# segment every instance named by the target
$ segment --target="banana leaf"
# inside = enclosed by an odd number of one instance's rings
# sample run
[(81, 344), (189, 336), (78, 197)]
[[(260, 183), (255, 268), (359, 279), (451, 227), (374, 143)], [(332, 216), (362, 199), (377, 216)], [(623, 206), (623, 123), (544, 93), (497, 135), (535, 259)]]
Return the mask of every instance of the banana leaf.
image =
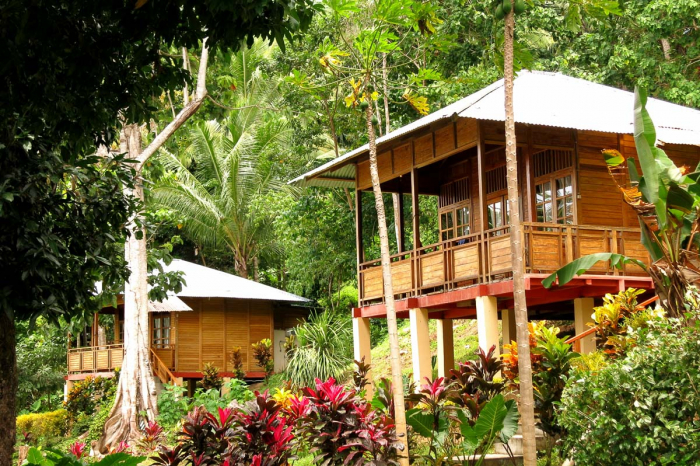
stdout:
[(596, 253), (582, 257), (571, 262), (553, 273), (542, 281), (544, 288), (550, 288), (554, 281), (558, 279), (559, 287), (569, 282), (576, 276), (584, 274), (596, 264), (602, 261), (610, 261), (611, 265), (621, 270), (625, 264), (634, 264), (647, 271), (646, 265), (642, 262), (636, 259), (621, 254), (607, 253)]

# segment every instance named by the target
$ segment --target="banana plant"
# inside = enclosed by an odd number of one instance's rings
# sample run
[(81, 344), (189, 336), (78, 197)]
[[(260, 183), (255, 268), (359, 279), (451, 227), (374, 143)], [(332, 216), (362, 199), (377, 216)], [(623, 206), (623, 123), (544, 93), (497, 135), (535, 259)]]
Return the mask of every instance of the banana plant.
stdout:
[(632, 207), (638, 215), (641, 231), (641, 240), (652, 260), (651, 265), (620, 254), (606, 253), (593, 254), (574, 260), (545, 279), (542, 284), (548, 289), (556, 279), (561, 287), (577, 275), (583, 274), (599, 261), (610, 261), (612, 267), (622, 268), (626, 264), (635, 264), (644, 270), (652, 279), (661, 304), (670, 317), (682, 317), (685, 311), (684, 300), (688, 286), (700, 282), (700, 259), (698, 255), (700, 244), (698, 232), (700, 228), (700, 165), (691, 174), (688, 167), (677, 167), (662, 149), (656, 146), (656, 132), (650, 115), (646, 108), (647, 94), (643, 89), (635, 88), (634, 137), (641, 173), (639, 172), (634, 158), (625, 159), (618, 150), (604, 150), (603, 154), (610, 174), (619, 188), (626, 203)]

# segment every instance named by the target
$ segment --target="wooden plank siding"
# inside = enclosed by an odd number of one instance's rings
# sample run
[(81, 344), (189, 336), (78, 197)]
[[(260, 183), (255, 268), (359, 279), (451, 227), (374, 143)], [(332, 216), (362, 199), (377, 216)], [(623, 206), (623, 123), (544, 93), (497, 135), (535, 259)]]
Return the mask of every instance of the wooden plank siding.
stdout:
[[(240, 347), (245, 371), (261, 371), (252, 357), (252, 344), (266, 338), (272, 339), (274, 326), (273, 305), (269, 301), (214, 298), (183, 298), (194, 311), (179, 313), (176, 330), (178, 337), (176, 348), (177, 357), (174, 372), (200, 372), (209, 361), (222, 371), (234, 371), (230, 361), (230, 354), (233, 348)], [(292, 318), (297, 321), (299, 315)]]

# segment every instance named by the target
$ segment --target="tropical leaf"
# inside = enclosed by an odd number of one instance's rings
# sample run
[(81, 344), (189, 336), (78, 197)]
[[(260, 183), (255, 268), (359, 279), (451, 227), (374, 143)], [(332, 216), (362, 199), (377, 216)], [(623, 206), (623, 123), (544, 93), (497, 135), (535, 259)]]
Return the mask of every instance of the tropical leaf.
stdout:
[(611, 266), (620, 269), (626, 264), (634, 264), (646, 271), (647, 267), (644, 263), (638, 260), (624, 255), (611, 253), (596, 253), (582, 257), (571, 262), (553, 273), (544, 279), (542, 283), (545, 288), (550, 288), (554, 281), (558, 279), (559, 287), (571, 281), (574, 277), (585, 273), (597, 263), (603, 261), (610, 261)]
[(147, 459), (144, 457), (137, 457), (124, 453), (118, 453), (105, 456), (101, 461), (94, 463), (94, 466), (136, 466), (140, 464)]
[(342, 17), (347, 17), (354, 13), (361, 12), (355, 0), (324, 0), (323, 4), (327, 7), (326, 8), (335, 14)]
[(402, 97), (421, 115), (427, 115), (430, 109), (426, 97), (417, 95), (410, 92), (406, 92)]
[(518, 429), (518, 424), (520, 416), (515, 400), (506, 400), (505, 405), (507, 412), (506, 416), (503, 422), (503, 427), (499, 434), (499, 439), (503, 444), (507, 444), (510, 439), (515, 435)]
[(425, 412), (419, 408), (414, 408), (406, 411), (406, 422), (420, 435), (426, 438), (431, 438), (434, 436), (433, 427), (433, 416)]

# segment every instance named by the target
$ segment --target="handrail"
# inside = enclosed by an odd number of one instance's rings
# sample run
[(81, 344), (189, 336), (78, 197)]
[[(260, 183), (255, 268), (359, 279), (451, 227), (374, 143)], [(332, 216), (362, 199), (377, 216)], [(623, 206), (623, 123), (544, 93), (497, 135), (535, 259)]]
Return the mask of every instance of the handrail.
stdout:
[[(163, 384), (174, 383), (176, 378), (175, 377), (170, 370), (155, 352), (151, 346), (150, 353), (152, 357), (154, 375), (155, 375), (160, 379)], [(162, 372), (164, 373), (165, 377), (160, 373)]]
[(71, 353), (87, 352), (92, 351), (101, 350), (118, 349), (123, 348), (123, 343), (117, 343), (119, 344), (103, 345), (89, 346), (83, 347), (69, 348), (67, 352)]
[[(598, 327), (593, 327), (565, 341), (566, 344), (572, 344), (596, 332)], [(642, 309), (659, 299), (658, 295), (656, 295), (651, 298), (637, 305), (637, 309), (641, 310)]]

